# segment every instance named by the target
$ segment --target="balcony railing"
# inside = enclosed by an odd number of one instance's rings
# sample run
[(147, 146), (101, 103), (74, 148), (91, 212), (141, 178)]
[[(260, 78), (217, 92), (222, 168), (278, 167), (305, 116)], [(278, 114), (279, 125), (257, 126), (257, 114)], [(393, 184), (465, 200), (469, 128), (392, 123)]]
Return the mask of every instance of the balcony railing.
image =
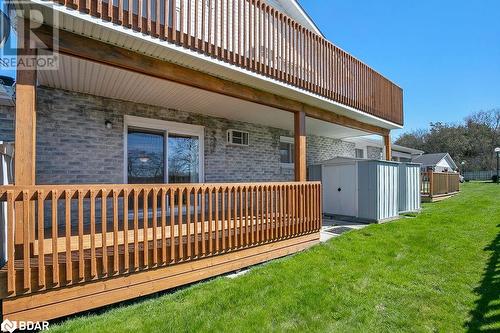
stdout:
[(71, 8), (134, 30), (187, 48), (283, 82), (381, 118), (399, 124), (403, 123), (402, 89), (363, 63), (337, 47), (327, 40), (299, 24), (263, 1), (245, 0), (165, 0), (113, 0), (113, 6), (109, 6), (107, 1), (97, 0), (58, 0), (57, 2)]
[[(9, 297), (85, 283), (206, 258), (318, 232), (321, 226), (321, 184), (316, 182), (288, 183), (208, 184), (169, 185), (64, 185), (0, 186), (0, 203), (6, 203), (7, 226), (7, 286), (1, 286), (5, 297)], [(19, 213), (23, 220), (22, 225), (16, 229), (15, 217)]]

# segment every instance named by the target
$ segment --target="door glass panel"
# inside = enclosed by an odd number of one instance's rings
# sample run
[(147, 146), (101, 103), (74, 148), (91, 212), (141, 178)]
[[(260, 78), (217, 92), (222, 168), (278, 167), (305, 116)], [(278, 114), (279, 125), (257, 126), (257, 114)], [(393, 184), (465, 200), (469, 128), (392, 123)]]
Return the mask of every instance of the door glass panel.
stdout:
[(173, 134), (169, 133), (168, 138), (168, 183), (194, 183), (199, 182), (199, 136), (192, 136)]
[(128, 157), (127, 161), (128, 165), (128, 183), (133, 184), (141, 184), (164, 183), (165, 178), (164, 171), (164, 155), (164, 134), (145, 130), (133, 129), (129, 129), (127, 138), (128, 142)]

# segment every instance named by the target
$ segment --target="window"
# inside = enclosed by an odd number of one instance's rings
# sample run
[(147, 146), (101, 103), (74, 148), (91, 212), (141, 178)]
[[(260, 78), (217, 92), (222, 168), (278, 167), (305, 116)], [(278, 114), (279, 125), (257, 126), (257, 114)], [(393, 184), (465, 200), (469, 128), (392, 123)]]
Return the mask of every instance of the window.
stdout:
[(280, 163), (285, 164), (289, 165), (294, 163), (294, 142), (293, 138), (285, 137), (280, 137), (280, 148), (279, 146), (280, 154)]
[(124, 153), (125, 163), (125, 182), (130, 184), (173, 183), (195, 183), (203, 181), (203, 145), (204, 129), (200, 126), (129, 116), (125, 116), (125, 149)]
[(233, 130), (228, 130), (227, 133), (227, 140), (228, 144), (235, 145), (249, 146), (249, 134), (248, 132)]
[(365, 150), (356, 148), (355, 151), (355, 157), (358, 158), (364, 158), (364, 151)]

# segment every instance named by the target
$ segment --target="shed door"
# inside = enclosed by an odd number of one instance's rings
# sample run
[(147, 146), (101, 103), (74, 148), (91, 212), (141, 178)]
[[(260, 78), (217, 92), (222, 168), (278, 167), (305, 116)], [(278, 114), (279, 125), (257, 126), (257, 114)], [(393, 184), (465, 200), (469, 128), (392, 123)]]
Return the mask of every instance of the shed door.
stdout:
[(356, 175), (356, 169), (355, 165), (337, 165), (333, 166), (324, 166), (323, 172), (324, 204), (325, 212), (329, 214), (352, 216), (357, 216), (356, 207), (356, 188), (357, 184)]

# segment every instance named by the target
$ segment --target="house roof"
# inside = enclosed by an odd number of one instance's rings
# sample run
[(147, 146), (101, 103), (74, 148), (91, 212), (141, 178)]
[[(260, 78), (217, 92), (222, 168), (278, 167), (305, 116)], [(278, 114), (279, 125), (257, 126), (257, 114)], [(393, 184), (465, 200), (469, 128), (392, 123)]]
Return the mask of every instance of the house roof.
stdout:
[(313, 20), (301, 5), (298, 0), (272, 0), (268, 3), (275, 6), (273, 7), (278, 7), (286, 13), (296, 21), (307, 28), (312, 30), (319, 35), (324, 36), (321, 31)]
[(413, 158), (411, 162), (423, 164), (421, 165), (424, 166), (434, 166), (436, 165), (444, 159), (447, 159), (448, 162), (452, 168), (456, 168), (457, 166), (451, 157), (448, 153), (433, 153), (431, 154), (424, 154)]

